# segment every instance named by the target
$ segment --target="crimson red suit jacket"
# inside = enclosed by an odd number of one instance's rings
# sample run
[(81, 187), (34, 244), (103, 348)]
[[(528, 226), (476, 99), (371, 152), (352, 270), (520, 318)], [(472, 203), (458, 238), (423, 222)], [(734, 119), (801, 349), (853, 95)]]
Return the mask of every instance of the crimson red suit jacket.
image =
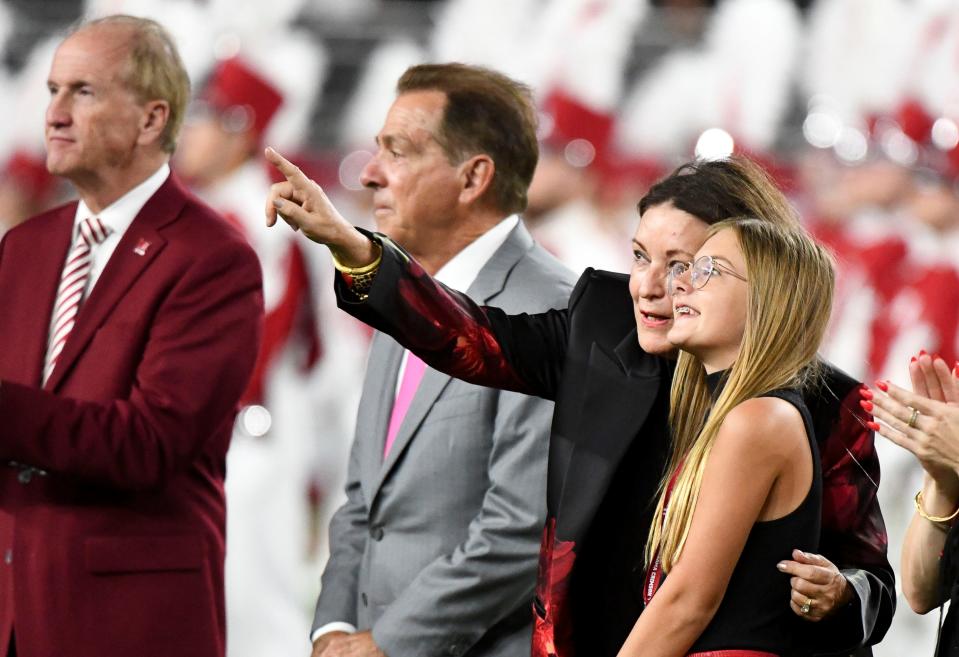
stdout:
[(224, 654), (223, 574), (225, 519), (223, 488), (225, 460), (236, 404), (248, 380), (257, 351), (262, 313), (261, 276), (256, 256), (234, 229), (188, 193), (172, 175), (145, 205), (122, 238), (83, 307), (53, 375), (42, 389), (40, 383), (51, 312), (71, 235), (76, 202), (37, 216), (6, 234), (0, 247), (0, 556), (0, 652), (14, 629), (19, 657), (193, 657), (216, 657)]

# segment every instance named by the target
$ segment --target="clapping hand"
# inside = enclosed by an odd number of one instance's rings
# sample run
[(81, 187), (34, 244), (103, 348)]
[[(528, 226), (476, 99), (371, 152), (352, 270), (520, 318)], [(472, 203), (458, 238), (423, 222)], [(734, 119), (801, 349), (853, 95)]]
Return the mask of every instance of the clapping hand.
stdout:
[(914, 393), (887, 382), (877, 382), (878, 393), (868, 388), (864, 394), (863, 407), (882, 423), (876, 430), (891, 441), (914, 454), (926, 472), (942, 490), (959, 491), (959, 382), (942, 359), (922, 354), (909, 365)]

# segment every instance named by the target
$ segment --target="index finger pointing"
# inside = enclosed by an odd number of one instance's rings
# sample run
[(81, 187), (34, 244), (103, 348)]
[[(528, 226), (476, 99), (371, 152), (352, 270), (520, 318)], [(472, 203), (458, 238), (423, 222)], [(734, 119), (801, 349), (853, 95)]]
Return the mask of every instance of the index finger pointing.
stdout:
[(266, 159), (274, 166), (292, 183), (301, 183), (307, 179), (299, 168), (284, 157), (272, 147), (267, 147), (264, 152)]

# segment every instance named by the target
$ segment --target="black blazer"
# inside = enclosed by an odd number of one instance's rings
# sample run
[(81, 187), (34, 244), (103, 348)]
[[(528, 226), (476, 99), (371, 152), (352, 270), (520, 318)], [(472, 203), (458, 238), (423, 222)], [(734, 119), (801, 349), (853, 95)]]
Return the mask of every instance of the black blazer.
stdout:
[[(641, 574), (645, 539), (669, 447), (668, 388), (673, 368), (668, 361), (641, 351), (625, 275), (587, 269), (578, 282), (566, 308), (533, 315), (509, 315), (494, 307), (479, 307), (467, 297), (436, 282), (396, 244), (379, 234), (371, 236), (383, 245), (383, 259), (368, 298), (359, 302), (341, 276), (335, 282), (340, 307), (403, 344), (434, 368), (473, 383), (532, 394), (556, 401), (550, 441), (547, 500), (548, 516), (540, 557), (533, 656), (572, 657), (576, 644), (590, 645), (589, 657), (604, 654), (596, 644), (597, 633), (619, 643), (640, 613), (638, 604), (630, 609), (627, 601)], [(878, 460), (858, 402), (858, 382), (828, 365), (823, 385), (807, 396), (823, 458), (824, 487), (823, 554), (839, 566), (856, 589), (856, 599), (833, 618), (809, 625), (820, 654), (845, 654), (880, 641), (891, 621), (895, 598), (893, 573), (886, 558), (886, 534), (875, 495), (878, 482)], [(600, 539), (605, 533), (631, 548), (621, 559), (604, 554), (618, 548)], [(605, 563), (607, 582), (620, 581), (619, 593), (608, 595), (600, 565)], [(595, 613), (605, 595), (616, 603), (610, 613)], [(622, 532), (609, 532), (617, 516), (623, 517)], [(589, 578), (578, 576), (592, 562)], [(617, 609), (621, 618), (608, 618)]]

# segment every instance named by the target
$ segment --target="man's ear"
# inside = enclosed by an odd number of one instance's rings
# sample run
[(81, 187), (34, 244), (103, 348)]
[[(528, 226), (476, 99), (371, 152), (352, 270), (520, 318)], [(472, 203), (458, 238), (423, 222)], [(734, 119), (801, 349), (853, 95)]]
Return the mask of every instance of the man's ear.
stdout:
[(485, 154), (479, 154), (471, 157), (460, 165), (461, 170), (462, 182), (460, 201), (467, 204), (472, 203), (483, 197), (491, 186), (495, 175), (495, 165), (491, 157)]
[(140, 123), (140, 134), (138, 140), (138, 144), (147, 144), (157, 142), (162, 138), (162, 134), (169, 120), (170, 112), (170, 107), (168, 102), (164, 100), (154, 100), (145, 104), (143, 113)]

